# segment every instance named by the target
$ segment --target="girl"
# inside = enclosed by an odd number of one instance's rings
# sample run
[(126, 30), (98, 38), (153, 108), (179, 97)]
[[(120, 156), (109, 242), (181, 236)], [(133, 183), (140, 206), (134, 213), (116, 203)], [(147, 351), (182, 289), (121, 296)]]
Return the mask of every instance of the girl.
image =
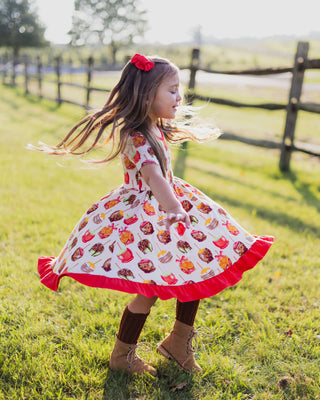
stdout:
[[(177, 299), (175, 324), (169, 336), (159, 345), (158, 350), (164, 357), (174, 360), (184, 371), (200, 372), (202, 368), (195, 362), (192, 341), (195, 331), (193, 326), (200, 299), (212, 296), (239, 281), (244, 271), (253, 268), (257, 262), (263, 258), (273, 241), (272, 237), (252, 236), (241, 227), (223, 208), (194, 187), (172, 175), (167, 141), (172, 143), (199, 139), (191, 130), (173, 123), (180, 101), (178, 68), (167, 60), (156, 57), (146, 57), (136, 54), (124, 68), (120, 79), (101, 110), (85, 118), (72, 129), (62, 142), (55, 147), (44, 146), (37, 149), (53, 154), (85, 154), (98, 147), (111, 143), (111, 151), (102, 162), (110, 161), (120, 154), (124, 172), (124, 183), (91, 206), (76, 225), (58, 258), (40, 257), (38, 267), (42, 283), (51, 289), (57, 290), (61, 277), (68, 276), (86, 285), (138, 294), (124, 310), (110, 362), (110, 368), (140, 374), (148, 372), (156, 377), (156, 370), (136, 355), (135, 351), (140, 333), (152, 306), (158, 298), (165, 300), (173, 297)], [(218, 136), (213, 132), (211, 137)]]

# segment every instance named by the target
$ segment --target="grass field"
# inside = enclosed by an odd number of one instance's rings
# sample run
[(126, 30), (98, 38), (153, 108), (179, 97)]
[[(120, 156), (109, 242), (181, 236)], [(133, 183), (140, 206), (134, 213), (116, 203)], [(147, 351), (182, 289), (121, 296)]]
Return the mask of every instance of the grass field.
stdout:
[[(0, 400), (34, 399), (177, 400), (204, 400), (229, 399), (275, 400), (320, 399), (320, 338), (319, 317), (320, 305), (319, 288), (320, 208), (319, 159), (293, 154), (291, 173), (281, 174), (278, 169), (278, 151), (263, 150), (235, 143), (218, 140), (207, 145), (189, 144), (186, 160), (185, 178), (224, 206), (244, 226), (253, 233), (275, 235), (275, 243), (266, 258), (256, 268), (246, 273), (240, 284), (202, 302), (195, 326), (206, 329), (200, 339), (196, 358), (205, 371), (201, 376), (187, 375), (163, 360), (155, 351), (157, 344), (170, 329), (174, 320), (174, 301), (156, 302), (142, 334), (141, 341), (150, 343), (153, 351), (141, 354), (156, 366), (161, 376), (157, 379), (146, 377), (132, 378), (108, 370), (108, 361), (123, 308), (131, 299), (131, 295), (105, 290), (89, 288), (65, 278), (56, 294), (40, 284), (36, 268), (37, 258), (41, 255), (57, 255), (75, 224), (86, 208), (111, 189), (123, 181), (118, 162), (97, 169), (85, 169), (78, 160), (61, 160), (26, 150), (25, 145), (40, 141), (54, 145), (83, 113), (82, 109), (65, 105), (58, 109), (53, 102), (20, 95), (22, 90), (0, 87), (0, 323)], [(270, 113), (259, 124), (272, 124)]]

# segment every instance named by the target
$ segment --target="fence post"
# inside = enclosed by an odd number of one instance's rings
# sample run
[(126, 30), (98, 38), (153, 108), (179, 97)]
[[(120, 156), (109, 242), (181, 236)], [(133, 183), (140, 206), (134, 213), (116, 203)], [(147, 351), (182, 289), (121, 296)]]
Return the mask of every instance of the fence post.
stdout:
[[(188, 90), (185, 96), (185, 100), (187, 105), (193, 105), (193, 99), (196, 80), (196, 73), (199, 67), (200, 52), (200, 48), (193, 48), (191, 56), (190, 73), (189, 81), (188, 86)], [(175, 163), (174, 169), (175, 173), (178, 177), (183, 178), (184, 176), (188, 145), (188, 142), (183, 142), (180, 146)], [(186, 115), (186, 118), (191, 118), (191, 115)]]
[(57, 57), (56, 58), (56, 65), (57, 87), (57, 101), (59, 106), (60, 106), (62, 102), (61, 93), (61, 79), (60, 81), (61, 75), (61, 57), (59, 56)]
[(7, 63), (5, 62), (4, 61), (4, 65), (2, 77), (2, 84), (5, 85), (6, 83), (7, 73), (7, 69), (6, 65), (8, 63), (8, 60)]
[(281, 171), (288, 171), (290, 168), (290, 160), (294, 145), (294, 135), (297, 118), (299, 107), (299, 103), (302, 90), (303, 81), (305, 68), (304, 67), (307, 58), (309, 46), (309, 42), (298, 42), (293, 71), (288, 103), (285, 127), (283, 137), (279, 166)]
[(86, 109), (89, 109), (90, 98), (91, 90), (90, 86), (91, 84), (92, 75), (94, 60), (92, 56), (91, 55), (88, 59), (87, 75), (87, 79), (86, 98), (86, 106), (85, 104)]
[(193, 48), (192, 51), (190, 69), (190, 74), (188, 86), (188, 91), (186, 95), (186, 102), (188, 105), (192, 105), (193, 101), (193, 93), (195, 88), (196, 78), (196, 73), (199, 67), (200, 52), (200, 48)]
[(38, 95), (41, 100), (42, 96), (42, 65), (40, 56), (38, 54), (37, 59), (37, 71), (38, 89)]
[(25, 55), (24, 58), (24, 69), (25, 85), (25, 93), (26, 95), (29, 94), (29, 88), (28, 86), (29, 82), (28, 65), (29, 60), (27, 55)]
[(17, 54), (16, 51), (14, 51), (12, 65), (12, 70), (11, 81), (11, 85), (14, 86), (16, 85), (16, 66), (18, 62)]

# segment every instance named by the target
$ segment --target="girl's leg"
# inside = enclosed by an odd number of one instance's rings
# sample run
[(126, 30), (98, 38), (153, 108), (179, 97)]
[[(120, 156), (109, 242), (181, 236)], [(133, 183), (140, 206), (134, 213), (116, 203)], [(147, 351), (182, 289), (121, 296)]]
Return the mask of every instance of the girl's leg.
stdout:
[(176, 319), (179, 321), (188, 325), (193, 326), (198, 309), (199, 308), (200, 300), (193, 301), (189, 302), (185, 302), (183, 303), (178, 300), (177, 299), (176, 306)]
[(125, 309), (122, 316), (116, 341), (113, 351), (111, 355), (109, 365), (111, 369), (117, 369), (126, 371), (130, 374), (136, 373), (141, 374), (148, 372), (156, 377), (157, 373), (156, 370), (151, 366), (146, 363), (136, 355), (135, 351), (137, 346), (137, 342), (151, 308), (157, 299), (158, 297), (148, 298), (138, 294)]
[(139, 294), (138, 294), (125, 309), (122, 316), (119, 328), (117, 335), (118, 339), (125, 343), (135, 345), (137, 342), (146, 320), (150, 312), (151, 306), (157, 301), (157, 297), (148, 298)]
[(138, 294), (131, 302), (128, 307), (131, 312), (136, 313), (142, 313), (147, 314), (149, 313), (151, 308), (154, 304), (156, 301), (158, 297), (156, 296), (149, 298)]
[(196, 362), (194, 358), (194, 351), (192, 347), (192, 340), (196, 333), (193, 326), (197, 311), (199, 306), (200, 300), (182, 303), (177, 299), (176, 308), (176, 320), (173, 329), (168, 337), (162, 342), (158, 348), (158, 351), (168, 359), (173, 359), (179, 367), (186, 371), (201, 372), (202, 370), (200, 366)]

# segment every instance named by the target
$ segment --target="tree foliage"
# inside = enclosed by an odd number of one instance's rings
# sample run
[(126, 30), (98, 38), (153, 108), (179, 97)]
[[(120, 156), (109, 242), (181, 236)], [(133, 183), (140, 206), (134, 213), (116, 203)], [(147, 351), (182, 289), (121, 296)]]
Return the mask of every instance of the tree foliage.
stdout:
[(40, 24), (36, 12), (32, 10), (32, 7), (29, 0), (0, 0), (0, 46), (12, 47), (16, 56), (20, 48), (25, 47), (36, 47), (45, 44), (44, 34), (45, 28)]
[(110, 46), (113, 54), (113, 61), (115, 64), (116, 53), (120, 47), (129, 45), (133, 43), (135, 39), (143, 37), (146, 27), (147, 22), (145, 18), (146, 11), (139, 9), (139, 0), (75, 0), (75, 11), (74, 11), (72, 28), (69, 33), (72, 45), (94, 45), (98, 44)]

